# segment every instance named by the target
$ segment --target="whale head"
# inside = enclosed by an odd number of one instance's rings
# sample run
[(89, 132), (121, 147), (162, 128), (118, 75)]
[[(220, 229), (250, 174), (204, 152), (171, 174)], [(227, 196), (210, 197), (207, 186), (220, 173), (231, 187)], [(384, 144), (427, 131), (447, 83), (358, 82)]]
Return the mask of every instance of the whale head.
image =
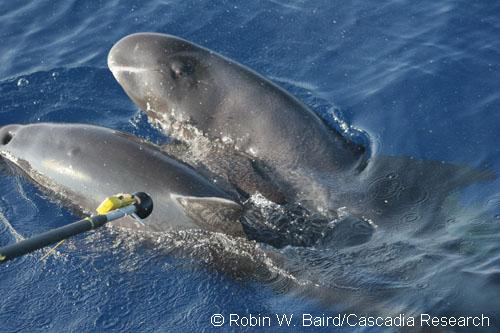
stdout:
[[(20, 141), (16, 134), (23, 127), (22, 125), (12, 124), (13, 125), (8, 125), (0, 127), (0, 156), (3, 156), (4, 158), (11, 159), (12, 153), (17, 145), (17, 141)], [(20, 140), (23, 141), (22, 137)]]
[(223, 73), (214, 69), (214, 64), (222, 58), (208, 50), (175, 36), (153, 33), (137, 33), (123, 38), (114, 45), (108, 55), (108, 66), (116, 79), (128, 95), (140, 109), (145, 110), (151, 118), (169, 117), (177, 121), (187, 121), (198, 124), (209, 124), (212, 116), (210, 111), (215, 110), (220, 101), (220, 83), (215, 84)]
[(12, 140), (16, 131), (21, 125), (17, 125), (13, 124), (15, 125), (8, 125), (0, 127), (0, 146), (7, 146)]

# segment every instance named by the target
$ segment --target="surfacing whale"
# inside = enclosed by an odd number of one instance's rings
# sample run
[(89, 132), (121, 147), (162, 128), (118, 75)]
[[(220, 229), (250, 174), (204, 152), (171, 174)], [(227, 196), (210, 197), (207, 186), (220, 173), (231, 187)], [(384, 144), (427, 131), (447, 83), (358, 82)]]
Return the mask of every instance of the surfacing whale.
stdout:
[(127, 133), (91, 125), (41, 123), (28, 125), (9, 125), (0, 128), (0, 155), (17, 166), (38, 184), (78, 210), (90, 213), (108, 196), (118, 193), (131, 193), (139, 190), (148, 192), (154, 201), (154, 210), (144, 227), (131, 218), (122, 221), (119, 225), (153, 231), (200, 229), (225, 233), (230, 235), (244, 236), (242, 227), (238, 220), (242, 211), (242, 206), (230, 195), (222, 191), (209, 180), (203, 177), (188, 166), (166, 155), (154, 146)]
[[(315, 192), (318, 203), (323, 199), (317, 189), (315, 172), (334, 174), (356, 168), (362, 161), (364, 148), (346, 140), (340, 134), (326, 126), (318, 116), (295, 98), (277, 86), (251, 70), (203, 47), (174, 36), (150, 33), (140, 33), (128, 36), (117, 42), (109, 52), (108, 65), (115, 77), (133, 101), (153, 119), (158, 121), (169, 135), (191, 143), (202, 135), (210, 140), (224, 144), (223, 152), (232, 147), (231, 156), (223, 155), (215, 161), (214, 155), (222, 154), (215, 147), (201, 158), (217, 173), (224, 173), (234, 183), (248, 192), (257, 189), (269, 198), (294, 198), (297, 192)], [(224, 160), (232, 161), (224, 168)]]
[(394, 217), (404, 221), (400, 214), (427, 214), (443, 206), (450, 192), (477, 181), (491, 178), (491, 174), (435, 161), (422, 161), (409, 157), (369, 156), (363, 147), (350, 141), (328, 126), (312, 111), (288, 93), (252, 70), (210, 50), (175, 36), (153, 33), (139, 33), (124, 37), (113, 46), (108, 55), (108, 66), (117, 80), (136, 105), (147, 113), (150, 120), (160, 125), (166, 133), (188, 144), (184, 159), (193, 164), (201, 164), (249, 194), (259, 191), (274, 202), (299, 202), (309, 209), (320, 212), (331, 218), (337, 218), (339, 208), (344, 207), (352, 213), (379, 222), (382, 218), (395, 225)]

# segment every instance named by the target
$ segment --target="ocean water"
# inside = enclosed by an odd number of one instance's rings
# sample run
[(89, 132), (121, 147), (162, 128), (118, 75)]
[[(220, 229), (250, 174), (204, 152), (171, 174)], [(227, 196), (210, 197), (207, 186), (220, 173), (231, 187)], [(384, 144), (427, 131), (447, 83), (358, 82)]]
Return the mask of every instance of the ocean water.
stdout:
[[(106, 65), (107, 52), (116, 41), (131, 32), (150, 31), (173, 34), (201, 44), (254, 69), (297, 96), (335, 128), (348, 128), (347, 133), (366, 144), (374, 155), (404, 156), (427, 161), (431, 160), (488, 171), (491, 177), (450, 194), (454, 204), (441, 211), (435, 222), (445, 225), (423, 235), (382, 232), (368, 243), (347, 250), (292, 247), (277, 249), (264, 248), (284, 260), (282, 271), (266, 278), (251, 272), (238, 276), (218, 268), (216, 261), (172, 255), (169, 245), (152, 247), (131, 234), (105, 230), (75, 237), (60, 248), (58, 254), (40, 262), (42, 251), (0, 266), (0, 332), (201, 331), (397, 331), (399, 327), (357, 327), (344, 326), (303, 327), (302, 315), (333, 316), (344, 313), (410, 316), (422, 312), (442, 316), (488, 315), (490, 327), (461, 328), (465, 331), (500, 331), (500, 195), (498, 175), (500, 158), (500, 3), (493, 1), (302, 1), (69, 1), (1, 1), (0, 8), (0, 124), (44, 122), (76, 122), (96, 124), (127, 131), (158, 143), (168, 140), (151, 126), (118, 85)], [(79, 219), (77, 215), (53, 201), (21, 175), (0, 164), (0, 246)], [(229, 314), (272, 318), (271, 327), (229, 326)], [(292, 327), (280, 327), (275, 315), (293, 315)], [(222, 314), (227, 322), (221, 327), (211, 325), (212, 314)], [(403, 217), (418, 224), (423, 219), (411, 210)]]

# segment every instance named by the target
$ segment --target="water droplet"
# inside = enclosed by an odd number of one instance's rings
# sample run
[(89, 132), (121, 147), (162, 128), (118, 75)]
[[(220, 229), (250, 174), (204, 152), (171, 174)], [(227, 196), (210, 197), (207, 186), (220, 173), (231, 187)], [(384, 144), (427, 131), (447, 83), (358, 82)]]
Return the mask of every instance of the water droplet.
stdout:
[(386, 178), (391, 179), (393, 179), (398, 178), (398, 174), (393, 172), (392, 172), (388, 174), (387, 173)]
[(19, 87), (23, 87), (28, 85), (29, 83), (29, 81), (28, 80), (24, 78), (20, 78), (17, 82), (17, 86)]

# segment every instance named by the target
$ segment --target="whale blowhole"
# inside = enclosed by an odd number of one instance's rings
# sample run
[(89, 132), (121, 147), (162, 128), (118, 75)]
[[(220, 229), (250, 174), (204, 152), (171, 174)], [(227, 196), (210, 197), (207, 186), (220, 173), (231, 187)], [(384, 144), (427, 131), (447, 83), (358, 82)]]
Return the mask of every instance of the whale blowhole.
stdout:
[(7, 132), (1, 139), (1, 143), (2, 145), (6, 145), (12, 140), (13, 136), (11, 133)]

